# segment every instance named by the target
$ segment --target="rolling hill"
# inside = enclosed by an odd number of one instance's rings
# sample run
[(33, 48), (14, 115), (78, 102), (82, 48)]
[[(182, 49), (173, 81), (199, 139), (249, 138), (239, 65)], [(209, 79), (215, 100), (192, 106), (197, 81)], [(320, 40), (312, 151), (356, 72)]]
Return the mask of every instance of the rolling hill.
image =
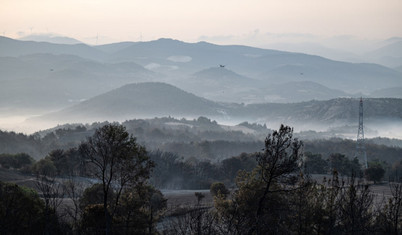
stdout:
[(222, 67), (212, 67), (197, 72), (174, 83), (174, 80), (172, 84), (197, 95), (203, 97), (216, 101), (225, 102), (252, 103), (262, 101), (259, 96), (254, 95), (259, 92), (261, 85), (261, 81), (241, 75), (229, 69)]
[(87, 100), (66, 109), (40, 117), (38, 120), (48, 120), (60, 122), (83, 122), (88, 121), (123, 120), (135, 118), (168, 116), (183, 117), (216, 116), (221, 116), (225, 109), (223, 105), (201, 98), (170, 85), (163, 83), (152, 83), (147, 83), (129, 84), (119, 88)]
[[(79, 103), (71, 107), (60, 111), (36, 118), (36, 120), (47, 121), (55, 121), (59, 123), (76, 122), (88, 122), (110, 120), (122, 121), (137, 118), (149, 118), (165, 116), (192, 118), (203, 116), (220, 121), (230, 121), (234, 122), (245, 121), (264, 123), (283, 123), (296, 126), (303, 124), (316, 124), (322, 126), (357, 124), (359, 99), (353, 98), (340, 98), (323, 101), (313, 101), (294, 103), (268, 103), (243, 105), (234, 103), (221, 103), (210, 101), (164, 83), (137, 83), (127, 85)], [(389, 121), (402, 122), (402, 99), (379, 98), (364, 99), (365, 116), (365, 122), (376, 122)]]

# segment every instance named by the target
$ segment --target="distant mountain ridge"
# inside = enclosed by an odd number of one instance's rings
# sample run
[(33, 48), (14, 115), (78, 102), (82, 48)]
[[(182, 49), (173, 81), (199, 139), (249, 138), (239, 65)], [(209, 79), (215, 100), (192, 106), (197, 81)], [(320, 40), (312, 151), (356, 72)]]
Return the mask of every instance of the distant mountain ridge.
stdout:
[(370, 52), (365, 55), (370, 58), (374, 61), (374, 62), (385, 65), (391, 67), (393, 67), (402, 66), (402, 38), (396, 38), (388, 40), (388, 44), (380, 48)]
[(60, 44), (72, 44), (70, 45), (77, 44), (83, 44), (82, 42), (73, 38), (63, 36), (52, 34), (32, 34), (19, 38), (19, 40), (26, 41), (46, 42)]
[(95, 60), (100, 60), (104, 59), (106, 55), (102, 52), (92, 47), (85, 44), (76, 44), (72, 45), (64, 44), (58, 44), (46, 42), (23, 41), (17, 40), (12, 39), (0, 36), (0, 57), (10, 56), (17, 57), (22, 55), (26, 55), (40, 53), (48, 53), (58, 55), (65, 54), (70, 55), (74, 55), (79, 56), (83, 58)]
[[(281, 82), (300, 81), (312, 81), (334, 89), (340, 89), (346, 92), (353, 93), (356, 91), (368, 91), (380, 88), (386, 88), (397, 85), (402, 83), (402, 74), (396, 71), (386, 67), (374, 64), (362, 63), (350, 63), (326, 59), (322, 57), (311, 55), (273, 50), (255, 48), (244, 46), (220, 46), (204, 42), (194, 43), (187, 43), (175, 40), (167, 39), (160, 39), (156, 41), (146, 42), (140, 42), (125, 48), (111, 56), (115, 59), (124, 60), (132, 60), (144, 66), (152, 63), (157, 64), (161, 67), (165, 66), (176, 67), (172, 71), (177, 75), (177, 70), (181, 70), (185, 73), (194, 73), (203, 69), (221, 64), (227, 65), (227, 68), (254, 79), (258, 79), (268, 84)], [(169, 61), (168, 58), (175, 55), (186, 56), (192, 59), (185, 63)]]

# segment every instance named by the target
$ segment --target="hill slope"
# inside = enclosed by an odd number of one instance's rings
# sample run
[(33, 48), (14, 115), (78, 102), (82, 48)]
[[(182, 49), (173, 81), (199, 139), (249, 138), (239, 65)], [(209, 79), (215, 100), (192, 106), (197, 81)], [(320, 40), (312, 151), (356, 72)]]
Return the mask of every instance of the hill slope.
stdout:
[(225, 107), (217, 103), (201, 98), (170, 85), (162, 83), (141, 83), (137, 84), (130, 84), (95, 97), (63, 110), (52, 114), (46, 115), (42, 118), (60, 121), (85, 120), (97, 121), (110, 120), (121, 120), (143, 117), (171, 116), (184, 117), (215, 116), (220, 116)]

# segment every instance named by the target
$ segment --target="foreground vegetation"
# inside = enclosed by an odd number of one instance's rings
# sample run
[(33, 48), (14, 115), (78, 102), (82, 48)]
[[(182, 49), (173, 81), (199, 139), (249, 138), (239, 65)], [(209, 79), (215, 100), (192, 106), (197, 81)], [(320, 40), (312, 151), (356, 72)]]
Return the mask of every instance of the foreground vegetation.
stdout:
[[(365, 175), (368, 180), (380, 181), (385, 171), (380, 161), (373, 161), (370, 168), (374, 173), (362, 171), (356, 159), (350, 160), (342, 154), (333, 154), (325, 161), (320, 154), (302, 153), (303, 143), (294, 138), (292, 128), (284, 126), (268, 135), (264, 143), (264, 149), (260, 152), (229, 158), (217, 164), (206, 161), (182, 161), (177, 155), (160, 151), (148, 152), (121, 125), (110, 124), (97, 128), (93, 134), (78, 146), (65, 150), (53, 150), (44, 158), (36, 162), (26, 154), (4, 154), (0, 156), (0, 166), (34, 175), (34, 190), (9, 183), (0, 183), (0, 234), (44, 233), (49, 234), (153, 234), (157, 233), (172, 234), (343, 234), (399, 234), (401, 229), (402, 187), (399, 183), (390, 183), (391, 196), (375, 195), (370, 189), (370, 184), (359, 177)], [(205, 205), (201, 203), (205, 194), (195, 193), (198, 203), (188, 207), (167, 208), (167, 200), (158, 189), (164, 186), (175, 188), (203, 188), (210, 187), (214, 205)], [(311, 180), (310, 173), (329, 173), (332, 175), (322, 181)], [(349, 176), (344, 179), (340, 175)]]

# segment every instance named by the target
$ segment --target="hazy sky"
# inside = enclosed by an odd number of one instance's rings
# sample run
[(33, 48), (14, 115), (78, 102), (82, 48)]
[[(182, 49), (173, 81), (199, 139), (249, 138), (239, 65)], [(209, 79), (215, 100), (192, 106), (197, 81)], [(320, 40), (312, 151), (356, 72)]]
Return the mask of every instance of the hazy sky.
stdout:
[(352, 35), (361, 39), (383, 39), (396, 36), (402, 37), (402, 0), (246, 0), (115, 0), (0, 0), (0, 33), (4, 36), (15, 38), (33, 33), (55, 33), (75, 38), (94, 45), (97, 34), (101, 42), (151, 40), (166, 37), (192, 42), (202, 40), (226, 42), (241, 41), (255, 43), (259, 40), (276, 37), (331, 37), (341, 35)]

